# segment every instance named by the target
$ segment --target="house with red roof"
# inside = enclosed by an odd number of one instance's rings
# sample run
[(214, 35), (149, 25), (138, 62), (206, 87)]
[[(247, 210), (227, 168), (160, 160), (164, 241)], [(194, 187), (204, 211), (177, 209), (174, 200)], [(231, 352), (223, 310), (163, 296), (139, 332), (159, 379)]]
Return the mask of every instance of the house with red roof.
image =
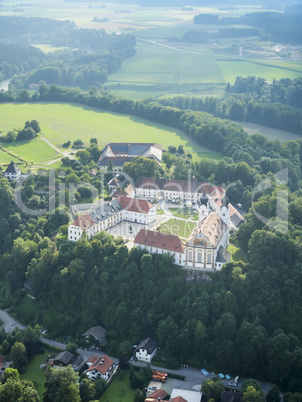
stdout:
[(105, 380), (108, 381), (111, 377), (114, 372), (116, 365), (108, 356), (104, 355), (105, 356), (93, 356), (88, 359), (87, 364), (89, 366), (87, 370), (85, 371), (89, 379), (94, 380), (97, 378), (100, 378)]

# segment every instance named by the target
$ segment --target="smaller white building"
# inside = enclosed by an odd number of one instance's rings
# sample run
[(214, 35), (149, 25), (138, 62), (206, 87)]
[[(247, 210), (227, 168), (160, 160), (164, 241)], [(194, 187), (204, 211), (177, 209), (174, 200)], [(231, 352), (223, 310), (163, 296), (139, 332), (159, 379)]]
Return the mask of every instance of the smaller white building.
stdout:
[(150, 363), (152, 359), (156, 353), (157, 349), (157, 345), (155, 341), (151, 338), (149, 337), (141, 342), (137, 347), (135, 350), (136, 354), (136, 357), (138, 360)]
[(17, 180), (21, 175), (21, 169), (12, 161), (11, 161), (4, 173), (4, 177), (8, 178), (10, 180)]
[(88, 359), (87, 364), (89, 367), (86, 371), (86, 373), (89, 379), (94, 380), (97, 378), (103, 379), (107, 381), (109, 380), (114, 372), (116, 366), (112, 359), (111, 360), (108, 356), (104, 355), (105, 356), (93, 356)]

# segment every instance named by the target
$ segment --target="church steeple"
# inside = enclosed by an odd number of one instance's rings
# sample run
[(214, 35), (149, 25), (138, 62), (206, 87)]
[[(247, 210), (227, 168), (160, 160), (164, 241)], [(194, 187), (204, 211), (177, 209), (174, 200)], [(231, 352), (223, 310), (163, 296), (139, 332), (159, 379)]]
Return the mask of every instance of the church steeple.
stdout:
[(222, 203), (220, 210), (220, 217), (227, 226), (229, 226), (230, 222), (230, 212), (229, 203), (229, 199), (225, 194), (221, 201)]

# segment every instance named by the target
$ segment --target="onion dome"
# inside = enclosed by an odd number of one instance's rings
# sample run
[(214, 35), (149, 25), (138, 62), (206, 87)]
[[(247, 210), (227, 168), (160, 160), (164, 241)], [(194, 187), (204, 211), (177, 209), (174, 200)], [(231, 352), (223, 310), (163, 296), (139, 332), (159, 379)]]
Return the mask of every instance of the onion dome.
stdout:
[(225, 195), (222, 200), (222, 207), (224, 207), (228, 208), (229, 202), (230, 202), (228, 197)]
[(205, 193), (205, 186), (203, 189), (203, 193), (200, 198), (199, 200), (199, 204), (202, 205), (207, 205), (208, 201), (208, 197)]

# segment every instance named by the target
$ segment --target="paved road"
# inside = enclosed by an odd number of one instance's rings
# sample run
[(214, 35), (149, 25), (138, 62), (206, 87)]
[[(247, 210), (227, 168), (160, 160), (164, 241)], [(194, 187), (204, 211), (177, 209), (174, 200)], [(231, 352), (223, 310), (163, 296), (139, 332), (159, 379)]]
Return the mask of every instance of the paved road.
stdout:
[(16, 327), (19, 327), (21, 329), (25, 329), (26, 327), (16, 320), (10, 315), (5, 311), (1, 310), (0, 311), (0, 319), (3, 323), (5, 332), (7, 333), (11, 333)]

